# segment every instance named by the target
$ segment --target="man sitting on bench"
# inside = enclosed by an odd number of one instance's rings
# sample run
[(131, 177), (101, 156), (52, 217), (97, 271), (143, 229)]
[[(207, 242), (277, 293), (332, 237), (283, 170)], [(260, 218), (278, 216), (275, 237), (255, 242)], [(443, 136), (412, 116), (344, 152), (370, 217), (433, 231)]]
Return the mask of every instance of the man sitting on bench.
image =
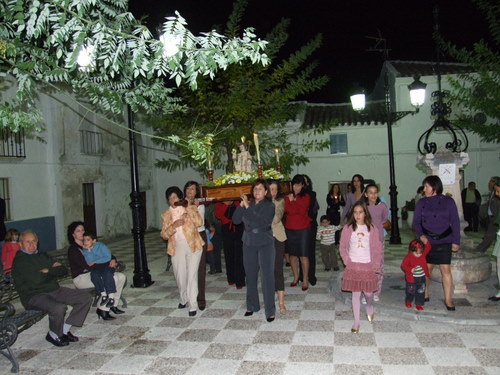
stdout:
[[(41, 253), (37, 251), (38, 239), (34, 232), (26, 231), (20, 236), (21, 247), (13, 261), (12, 274), (17, 292), (24, 307), (28, 310), (39, 310), (45, 312), (49, 315), (49, 331), (46, 336), (46, 340), (56, 346), (66, 346), (71, 342), (75, 342), (79, 339), (70, 332), (72, 326), (82, 327), (90, 307), (92, 299), (88, 293), (78, 290), (59, 286), (57, 278), (66, 275), (67, 269), (60, 263), (55, 261), (46, 253)], [(68, 304), (73, 307), (66, 321), (64, 320)]]

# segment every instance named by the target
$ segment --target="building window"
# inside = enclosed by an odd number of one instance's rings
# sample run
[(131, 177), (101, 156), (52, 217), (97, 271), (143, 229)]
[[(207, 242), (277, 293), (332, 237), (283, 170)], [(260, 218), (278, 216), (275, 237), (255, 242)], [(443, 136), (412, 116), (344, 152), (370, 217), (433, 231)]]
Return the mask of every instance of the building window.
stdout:
[(25, 141), (24, 131), (21, 127), (18, 132), (14, 132), (7, 128), (2, 128), (4, 129), (0, 129), (0, 157), (13, 158), (26, 158)]
[(7, 178), (0, 178), (0, 198), (4, 199), (5, 200), (6, 210), (5, 217), (4, 221), (10, 221), (12, 220), (11, 213), (11, 201), (9, 185), (9, 179)]
[(335, 154), (347, 154), (348, 152), (347, 134), (343, 133), (345, 134), (330, 134), (330, 152), (332, 155)]
[(85, 107), (90, 105), (87, 102), (86, 106), (82, 105), (79, 105), (79, 115), (81, 116), (80, 127), (79, 127), (81, 143), (81, 154), (101, 156), (103, 153), (102, 134), (98, 130), (96, 126), (96, 116), (93, 112)]
[(98, 132), (91, 131), (85, 130), (80, 130), (81, 146), (81, 153), (89, 155), (102, 155), (102, 134)]

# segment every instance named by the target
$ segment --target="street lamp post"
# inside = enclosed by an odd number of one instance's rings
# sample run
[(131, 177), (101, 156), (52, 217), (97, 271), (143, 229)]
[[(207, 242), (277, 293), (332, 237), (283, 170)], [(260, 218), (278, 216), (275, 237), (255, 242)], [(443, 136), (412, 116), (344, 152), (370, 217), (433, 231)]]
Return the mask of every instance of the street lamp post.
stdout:
[(127, 114), (129, 133), (130, 166), (131, 172), (131, 199), (130, 206), (132, 210), (133, 227), (132, 232), (134, 240), (134, 267), (133, 286), (145, 288), (154, 283), (149, 272), (145, 247), (144, 232), (144, 226), (142, 222), (142, 215), (143, 203), (140, 198), (139, 178), (138, 167), (136, 139), (135, 128), (132, 109), (127, 104)]
[[(132, 214), (133, 224), (132, 233), (134, 240), (134, 266), (133, 287), (146, 288), (154, 283), (149, 272), (146, 253), (144, 235), (144, 226), (142, 222), (142, 214), (143, 202), (141, 202), (139, 182), (139, 178), (137, 154), (136, 135), (133, 113), (130, 105), (127, 105), (127, 116), (129, 136), (130, 168), (131, 188), (132, 190), (130, 195), (131, 199), (130, 206), (132, 210)], [(77, 63), (81, 71), (89, 71), (93, 69), (95, 63), (94, 48), (91, 44), (81, 48), (77, 58)], [(160, 36), (160, 40), (163, 44), (165, 57), (171, 57), (179, 51), (181, 41), (178, 35), (166, 32)]]
[[(391, 215), (391, 225), (390, 244), (401, 244), (401, 239), (399, 230), (398, 219), (397, 189), (395, 177), (394, 152), (393, 147), (392, 124), (409, 114), (414, 114), (419, 111), (419, 107), (423, 105), (425, 97), (425, 90), (426, 84), (419, 81), (419, 77), (416, 77), (413, 83), (409, 85), (411, 104), (417, 109), (414, 111), (403, 111), (393, 112), (392, 108), (388, 73), (386, 71), (384, 77), (385, 110), (387, 126), (389, 165), (390, 186), (389, 190)], [(351, 96), (351, 101), (353, 109), (357, 111), (364, 110), (366, 101), (364, 93), (357, 93)]]

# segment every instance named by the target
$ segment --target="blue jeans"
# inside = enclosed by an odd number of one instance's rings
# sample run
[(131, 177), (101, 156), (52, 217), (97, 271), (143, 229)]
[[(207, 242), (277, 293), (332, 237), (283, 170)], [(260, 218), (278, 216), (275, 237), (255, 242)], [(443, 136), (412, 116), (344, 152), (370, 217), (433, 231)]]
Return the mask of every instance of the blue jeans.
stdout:
[(105, 291), (107, 294), (112, 293), (116, 293), (116, 287), (114, 279), (114, 275), (115, 269), (111, 267), (110, 268), (107, 264), (103, 265), (96, 265), (91, 271), (91, 282), (95, 285), (96, 291), (99, 294)]
[(415, 304), (423, 306), (425, 302), (425, 276), (420, 277), (414, 277), (415, 282), (413, 283), (406, 282), (406, 293), (405, 302), (412, 302), (415, 298)]

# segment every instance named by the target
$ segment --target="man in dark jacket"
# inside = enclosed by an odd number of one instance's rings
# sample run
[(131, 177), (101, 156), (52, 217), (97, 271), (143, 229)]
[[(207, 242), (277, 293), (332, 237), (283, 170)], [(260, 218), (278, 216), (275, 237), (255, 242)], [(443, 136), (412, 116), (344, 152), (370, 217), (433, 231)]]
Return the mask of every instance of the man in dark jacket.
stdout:
[[(36, 234), (30, 231), (26, 231), (20, 236), (21, 247), (13, 261), (12, 273), (16, 289), (23, 305), (27, 309), (44, 311), (49, 315), (49, 331), (46, 336), (46, 340), (56, 346), (66, 346), (71, 342), (75, 342), (79, 339), (70, 332), (72, 326), (82, 326), (91, 304), (91, 297), (89, 293), (79, 290), (59, 286), (57, 278), (66, 275), (67, 269), (60, 263), (55, 261), (46, 253), (41, 253), (37, 251), (38, 240)], [(68, 305), (73, 307), (66, 321), (64, 319)]]
[(468, 222), (468, 226), (463, 231), (471, 231), (478, 232), (479, 224), (479, 208), (481, 204), (481, 196), (479, 192), (476, 188), (476, 183), (472, 181), (468, 183), (468, 187), (462, 190), (461, 194), (463, 211), (464, 215), (464, 219)]
[(495, 194), (495, 186), (500, 184), (500, 176), (493, 176), (490, 180), (488, 185), (489, 191), (489, 197), (487, 205), (488, 212), (487, 210), (489, 220), (487, 228), (485, 234), (481, 243), (476, 247), (476, 251), (481, 252), (485, 252), (491, 244), (495, 241), (496, 237), (496, 233), (498, 230), (498, 226), (495, 221), (495, 219), (500, 209), (500, 199)]

